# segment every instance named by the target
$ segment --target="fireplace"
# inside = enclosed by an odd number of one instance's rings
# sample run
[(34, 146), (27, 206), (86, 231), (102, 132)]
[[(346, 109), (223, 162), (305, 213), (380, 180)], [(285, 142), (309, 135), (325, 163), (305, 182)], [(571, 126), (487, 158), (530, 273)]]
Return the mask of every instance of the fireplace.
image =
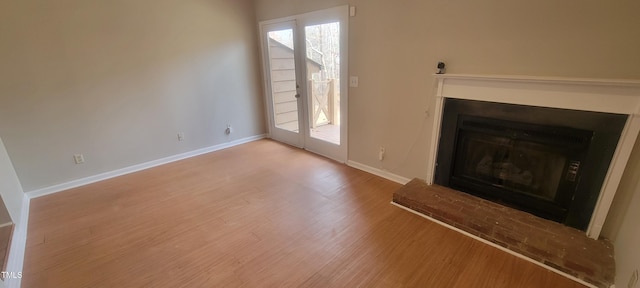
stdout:
[(510, 76), (444, 74), (435, 76), (438, 86), (433, 112), (434, 118), (427, 169), (426, 183), (446, 186), (515, 208), (583, 230), (591, 238), (598, 238), (640, 128), (640, 81), (620, 80)]
[(444, 104), (443, 118), (435, 181), (438, 184), (459, 190), (583, 230), (587, 227), (605, 176), (627, 117), (619, 114), (591, 112), (455, 99), (447, 99)]
[(528, 124), (519, 122), (503, 121), (497, 119), (463, 116), (458, 123), (458, 136), (451, 176), (449, 182), (451, 187), (489, 198), (554, 221), (563, 222), (566, 216), (581, 176), (580, 167), (584, 162), (593, 132), (584, 130)]

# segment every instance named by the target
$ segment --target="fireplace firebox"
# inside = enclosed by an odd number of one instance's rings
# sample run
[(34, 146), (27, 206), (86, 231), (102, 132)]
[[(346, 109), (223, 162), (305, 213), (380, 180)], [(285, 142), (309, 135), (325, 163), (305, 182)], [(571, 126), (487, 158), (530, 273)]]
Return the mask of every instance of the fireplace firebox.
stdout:
[(523, 210), (557, 221), (562, 221), (565, 217), (581, 175), (580, 167), (588, 150), (593, 131), (537, 125), (487, 118), (475, 117), (464, 115), (459, 118), (458, 127), (458, 137), (452, 174), (449, 182), (451, 187), (470, 191), (519, 207)]
[(455, 99), (446, 99), (444, 109), (436, 172), (435, 183), (465, 192), (583, 230), (587, 227), (609, 165), (626, 120), (626, 115), (559, 109)]

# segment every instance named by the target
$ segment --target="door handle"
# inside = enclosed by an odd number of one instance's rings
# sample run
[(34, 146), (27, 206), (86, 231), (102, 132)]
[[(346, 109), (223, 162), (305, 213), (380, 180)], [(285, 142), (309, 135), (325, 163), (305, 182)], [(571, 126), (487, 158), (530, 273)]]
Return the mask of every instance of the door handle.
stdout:
[(295, 96), (295, 98), (300, 98), (300, 94), (298, 93), (296, 93)]

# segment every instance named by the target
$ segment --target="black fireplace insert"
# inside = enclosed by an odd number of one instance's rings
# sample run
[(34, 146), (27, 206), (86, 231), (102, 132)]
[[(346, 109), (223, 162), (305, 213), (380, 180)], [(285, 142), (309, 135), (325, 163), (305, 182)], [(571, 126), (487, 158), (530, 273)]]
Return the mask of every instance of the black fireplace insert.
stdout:
[(447, 99), (445, 103), (435, 181), (440, 184), (512, 207), (583, 230), (587, 227), (613, 154), (626, 120), (626, 115), (527, 106), (454, 99)]
[(517, 207), (545, 218), (562, 221), (565, 217), (581, 175), (580, 168), (588, 150), (593, 131), (537, 125), (470, 116), (460, 116), (458, 124), (458, 142), (456, 146), (455, 157), (450, 183), (451, 187), (472, 191)]

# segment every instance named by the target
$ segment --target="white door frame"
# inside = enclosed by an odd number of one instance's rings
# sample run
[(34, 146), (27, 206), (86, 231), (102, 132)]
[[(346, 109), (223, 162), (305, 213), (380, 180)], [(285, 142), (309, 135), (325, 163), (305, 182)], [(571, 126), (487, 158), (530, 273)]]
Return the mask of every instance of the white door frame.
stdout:
[[(297, 133), (278, 128), (275, 126), (275, 115), (271, 81), (271, 67), (269, 55), (269, 44), (266, 35), (267, 31), (274, 31), (288, 29), (292, 29), (293, 33), (293, 40), (297, 40), (297, 27), (296, 20), (287, 18), (280, 21), (260, 24), (260, 41), (263, 63), (263, 71), (265, 98), (265, 106), (267, 114), (268, 132), (268, 137), (300, 148), (304, 148), (303, 122), (303, 103), (302, 99), (298, 98), (297, 105), (299, 131)], [(300, 86), (297, 90), (298, 95), (304, 95), (306, 92), (304, 85), (300, 85), (304, 75), (302, 70), (304, 70), (301, 63), (296, 55), (300, 53), (294, 53), (295, 75), (297, 84)], [(294, 52), (301, 48), (298, 43), (294, 42)]]
[[(348, 78), (348, 37), (349, 5), (342, 6), (270, 20), (263, 21), (259, 23), (260, 42), (262, 54), (263, 72), (268, 129), (268, 137), (299, 147), (335, 160), (342, 163), (346, 163), (348, 155)], [(306, 85), (307, 73), (305, 63), (306, 59), (305, 26), (325, 23), (329, 21), (340, 21), (340, 118), (340, 146), (311, 137), (309, 130), (309, 102)], [(299, 140), (283, 139), (278, 134), (280, 129), (275, 128), (275, 124), (269, 75), (270, 70), (267, 51), (266, 29), (273, 26), (293, 22), (298, 26), (294, 30), (294, 36), (296, 56), (296, 78), (300, 86), (298, 92), (302, 96), (298, 102), (299, 122), (300, 127)]]

